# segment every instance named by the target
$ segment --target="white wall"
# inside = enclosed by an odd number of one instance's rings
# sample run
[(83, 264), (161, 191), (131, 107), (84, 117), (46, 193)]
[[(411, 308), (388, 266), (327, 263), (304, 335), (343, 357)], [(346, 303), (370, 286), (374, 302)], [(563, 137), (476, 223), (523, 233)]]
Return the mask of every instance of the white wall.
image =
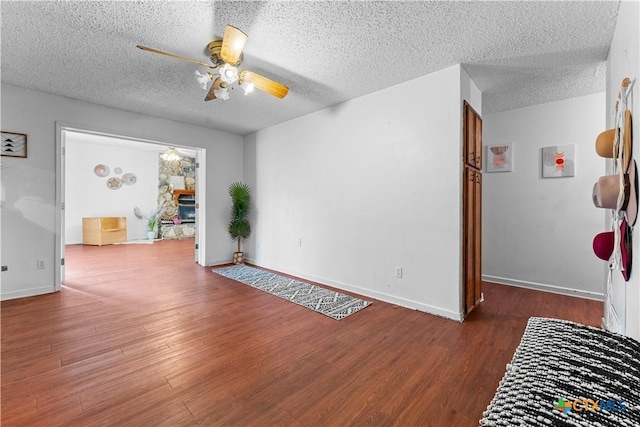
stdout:
[[(461, 113), (462, 115), (463, 101), (467, 101), (482, 118), (482, 93), (467, 73), (463, 67), (460, 73), (460, 103)], [(460, 137), (462, 141), (463, 127), (461, 124), (460, 131)]]
[[(461, 67), (456, 66), (260, 131), (245, 138), (245, 182), (251, 186), (254, 198), (253, 233), (246, 246), (248, 258), (256, 264), (321, 282), (369, 296), (455, 319), (460, 320), (461, 122)], [(403, 267), (403, 278), (394, 277), (396, 265)]]
[[(115, 216), (127, 218), (127, 240), (139, 240), (146, 239), (147, 221), (139, 219), (132, 212), (137, 205), (146, 216), (157, 208), (158, 186), (158, 150), (147, 150), (82, 141), (82, 134), (76, 134), (76, 138), (67, 138), (66, 145), (65, 220), (65, 243), (70, 244), (82, 243), (82, 217)], [(134, 185), (126, 185), (114, 190), (108, 188), (106, 184), (109, 176), (116, 176), (112, 170), (119, 166), (124, 173), (134, 173), (137, 179)], [(104, 164), (110, 167), (111, 173), (108, 177), (98, 177), (94, 172), (94, 167), (98, 164)]]
[[(23, 159), (3, 157), (1, 219), (1, 256), (3, 265), (8, 265), (9, 270), (2, 273), (2, 287), (0, 297), (4, 299), (53, 292), (55, 279), (53, 267), (56, 224), (56, 121), (102, 130), (115, 134), (157, 141), (170, 145), (206, 148), (207, 181), (206, 186), (206, 264), (213, 264), (230, 261), (234, 246), (226, 230), (230, 203), (227, 191), (230, 182), (242, 179), (243, 138), (237, 135), (110, 108), (2, 84), (1, 111), (2, 130), (28, 134), (28, 158)], [(44, 259), (47, 269), (36, 270), (36, 259)]]
[[(488, 115), (483, 118), (483, 146), (507, 143), (513, 143), (513, 172), (483, 173), (483, 279), (489, 281), (597, 299), (603, 299), (602, 271), (603, 262), (594, 255), (592, 248), (593, 237), (603, 231), (604, 210), (594, 208), (591, 195), (593, 185), (605, 170), (605, 161), (595, 153), (595, 139), (604, 128), (605, 93), (591, 95)], [(576, 144), (576, 177), (541, 179), (541, 148), (548, 145)]]
[[(607, 61), (607, 81), (606, 112), (607, 128), (613, 128), (614, 124), (613, 117), (614, 106), (618, 95), (618, 89), (623, 78), (628, 77), (636, 79), (632, 94), (633, 104), (632, 113), (633, 117), (632, 130), (634, 137), (633, 158), (640, 163), (640, 152), (638, 148), (640, 131), (640, 82), (638, 82), (638, 75), (640, 68), (640, 30), (638, 24), (640, 20), (640, 4), (636, 1), (621, 1), (616, 26)], [(607, 328), (623, 333), (636, 339), (640, 339), (640, 277), (638, 273), (640, 266), (640, 238), (637, 223), (633, 235), (633, 254), (631, 275), (629, 281), (625, 282), (620, 273), (615, 271), (613, 275), (612, 294), (605, 305), (606, 316), (605, 321)]]

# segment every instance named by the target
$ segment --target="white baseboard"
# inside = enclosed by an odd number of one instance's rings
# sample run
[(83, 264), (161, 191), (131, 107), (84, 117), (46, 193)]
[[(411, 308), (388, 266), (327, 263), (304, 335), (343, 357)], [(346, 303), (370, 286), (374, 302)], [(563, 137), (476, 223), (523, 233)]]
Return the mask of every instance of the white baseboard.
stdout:
[(461, 313), (452, 311), (439, 307), (400, 297), (369, 289), (359, 287), (321, 277), (314, 276), (298, 272), (290, 272), (280, 269), (268, 266), (262, 266), (256, 263), (255, 260), (247, 258), (247, 262), (256, 266), (292, 275), (299, 278), (326, 285), (341, 290), (357, 294), (364, 298), (373, 298), (385, 302), (406, 308), (412, 309), (456, 321), (462, 322), (463, 318)]
[(548, 292), (558, 294), (583, 298), (600, 301), (604, 301), (604, 293), (600, 293), (575, 289), (571, 288), (525, 281), (487, 275), (482, 274), (482, 280), (484, 281), (524, 288)]
[(52, 293), (57, 291), (50, 287), (41, 287), (39, 288), (35, 288), (16, 291), (6, 292), (2, 292), (0, 295), (0, 300), (5, 301), (3, 300), (8, 300), (21, 298), (34, 296)]
[(459, 322), (462, 322), (463, 318), (462, 314), (439, 307), (387, 294), (367, 289), (344, 285), (345, 286), (339, 286), (329, 283), (330, 281), (318, 279), (319, 280), (312, 280), (319, 283), (326, 283), (330, 286), (340, 289), (358, 294), (364, 297), (374, 298), (381, 301), (407, 308), (412, 309), (441, 317)]
[(229, 260), (221, 260), (207, 261), (207, 263), (205, 267), (215, 267), (227, 264), (229, 264), (233, 263), (233, 259), (231, 258), (227, 259)]

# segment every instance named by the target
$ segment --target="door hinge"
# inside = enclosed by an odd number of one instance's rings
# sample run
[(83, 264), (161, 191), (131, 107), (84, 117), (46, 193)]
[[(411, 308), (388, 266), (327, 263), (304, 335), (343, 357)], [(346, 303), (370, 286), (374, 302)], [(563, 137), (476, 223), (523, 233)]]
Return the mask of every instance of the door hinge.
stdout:
[(65, 264), (65, 259), (63, 258), (61, 258), (61, 266), (64, 266)]
[(65, 210), (65, 204), (64, 201), (61, 205), (61, 210)]
[(199, 208), (199, 204), (197, 202), (195, 205), (195, 209), (198, 209)]
[(198, 245), (196, 242), (195, 247), (196, 250), (199, 249), (199, 243)]
[(61, 148), (61, 153), (62, 155), (66, 155), (66, 148), (64, 147)]
[(195, 165), (196, 168), (199, 168), (200, 167), (199, 162), (196, 162)]

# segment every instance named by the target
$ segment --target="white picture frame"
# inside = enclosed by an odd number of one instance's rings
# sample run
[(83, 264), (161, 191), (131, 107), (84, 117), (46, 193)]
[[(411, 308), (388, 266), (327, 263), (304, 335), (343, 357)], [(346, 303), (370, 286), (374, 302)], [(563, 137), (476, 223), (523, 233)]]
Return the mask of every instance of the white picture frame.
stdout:
[(576, 161), (576, 144), (569, 144), (567, 145), (558, 145), (543, 147), (541, 150), (542, 178), (551, 178), (574, 177), (575, 175)]
[(486, 172), (492, 173), (493, 172), (511, 172), (513, 169), (513, 143), (504, 143), (502, 144), (488, 145), (486, 148), (486, 168), (485, 166)]
[(170, 176), (170, 185), (172, 189), (177, 190), (184, 190), (185, 188), (185, 177), (183, 176)]

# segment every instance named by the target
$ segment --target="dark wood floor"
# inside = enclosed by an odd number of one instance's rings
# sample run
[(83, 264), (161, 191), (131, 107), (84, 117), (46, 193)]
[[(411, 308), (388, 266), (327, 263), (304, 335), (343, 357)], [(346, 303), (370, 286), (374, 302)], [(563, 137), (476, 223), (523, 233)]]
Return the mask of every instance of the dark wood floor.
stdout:
[(50, 426), (62, 425), (157, 426), (199, 425), (258, 426), (283, 425), (299, 426), (476, 426), (517, 346), (529, 316), (557, 317), (599, 326), (603, 305), (598, 302), (491, 284), (484, 284), (485, 302), (462, 324), (379, 301), (340, 322), (221, 276), (194, 263), (192, 240), (156, 242), (152, 245), (121, 245), (98, 247), (76, 245), (67, 247), (67, 277), (61, 293), (2, 302), (1, 395), (3, 426), (27, 425)]

